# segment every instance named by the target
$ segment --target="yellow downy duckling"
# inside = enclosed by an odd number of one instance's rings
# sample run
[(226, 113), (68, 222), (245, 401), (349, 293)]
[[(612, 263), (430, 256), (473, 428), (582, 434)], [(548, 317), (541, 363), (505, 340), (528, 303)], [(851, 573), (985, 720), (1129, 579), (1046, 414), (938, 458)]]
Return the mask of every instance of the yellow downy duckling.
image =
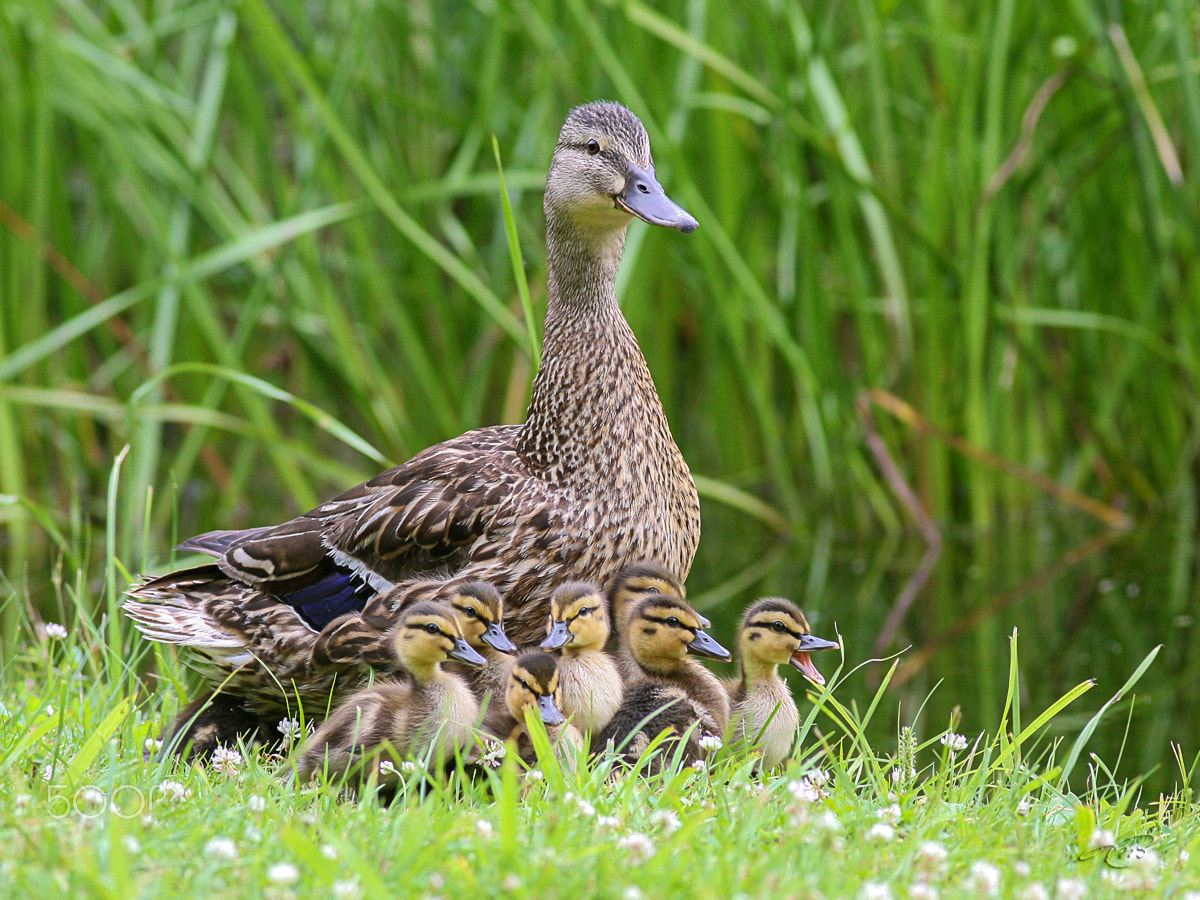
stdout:
[(388, 635), (395, 660), (411, 675), (411, 681), (386, 681), (358, 691), (342, 702), (304, 745), (297, 767), (299, 780), (304, 783), (323, 771), (332, 779), (361, 783), (376, 775), (381, 786), (392, 788), (399, 781), (395, 766), (380, 765), (394, 757), (431, 757), (431, 768), (439, 768), (458, 750), (471, 744), (480, 706), (463, 678), (443, 670), (441, 665), (450, 657), (470, 665), (483, 666), (487, 661), (461, 638), (454, 611), (448, 605), (424, 600), (407, 609)]
[[(659, 594), (686, 600), (685, 586), (661, 564), (653, 561), (645, 561), (624, 567), (610, 583), (607, 591), (610, 631), (605, 648), (616, 659), (619, 672), (627, 684), (642, 679), (642, 672), (625, 642), (630, 612), (636, 605), (649, 596)], [(711, 628), (711, 622), (697, 612), (702, 628)]]
[(522, 761), (530, 765), (536, 764), (536, 751), (530, 738), (526, 721), (526, 711), (535, 707), (546, 728), (549, 738), (561, 762), (566, 763), (579, 752), (583, 742), (581, 734), (563, 715), (559, 663), (554, 657), (541, 651), (527, 651), (518, 656), (508, 669), (503, 705), (495, 704), (484, 717), (483, 730), (501, 742), (514, 746)]
[[(729, 698), (719, 680), (701, 664), (686, 657), (690, 654), (725, 661), (731, 660), (731, 654), (702, 630), (701, 617), (680, 598), (654, 594), (634, 607), (628, 619), (626, 640), (642, 674), (642, 680), (628, 687), (620, 709), (593, 743), (593, 753), (612, 745), (627, 763), (635, 762), (654, 738), (666, 729), (680, 736), (688, 734), (683, 756), (686, 762), (705, 758), (705, 739), (721, 737), (728, 726), (730, 714)], [(663, 743), (666, 752), (674, 752), (678, 737)]]
[(778, 672), (778, 665), (789, 663), (814, 684), (821, 686), (826, 683), (809, 656), (813, 651), (838, 648), (839, 643), (813, 636), (808, 621), (794, 604), (782, 598), (766, 597), (755, 602), (744, 613), (739, 631), (739, 651), (740, 677), (726, 681), (732, 705), (733, 738), (762, 751), (762, 769), (773, 770), (790, 756), (799, 722), (799, 713), (790, 689)]
[(583, 733), (589, 735), (599, 733), (610, 721), (622, 702), (624, 684), (615, 659), (603, 650), (611, 632), (604, 595), (594, 584), (587, 582), (568, 582), (555, 589), (551, 596), (548, 635), (540, 646), (545, 651), (556, 652), (562, 696), (562, 710)]

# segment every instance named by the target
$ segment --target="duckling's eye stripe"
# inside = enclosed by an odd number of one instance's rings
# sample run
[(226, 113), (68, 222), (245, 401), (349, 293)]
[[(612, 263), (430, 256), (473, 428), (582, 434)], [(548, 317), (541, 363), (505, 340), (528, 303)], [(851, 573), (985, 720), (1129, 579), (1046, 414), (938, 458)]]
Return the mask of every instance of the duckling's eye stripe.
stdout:
[[(663, 625), (669, 625), (669, 619), (675, 617), (664, 617), (645, 614), (640, 618)], [(677, 620), (676, 623), (679, 627), (689, 631), (695, 632), (697, 629)]]
[[(747, 627), (768, 630), (774, 630), (773, 626), (775, 619), (770, 622), (749, 622)], [(795, 639), (799, 640), (804, 637), (804, 632), (795, 631), (785, 626), (784, 631)]]

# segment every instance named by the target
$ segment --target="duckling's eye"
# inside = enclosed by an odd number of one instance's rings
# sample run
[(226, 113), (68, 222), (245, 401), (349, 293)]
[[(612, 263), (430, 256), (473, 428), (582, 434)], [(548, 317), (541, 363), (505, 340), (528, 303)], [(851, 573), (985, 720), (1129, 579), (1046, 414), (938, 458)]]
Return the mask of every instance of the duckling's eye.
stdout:
[(779, 621), (775, 621), (772, 626), (775, 632), (781, 633), (785, 631), (786, 627), (783, 622)]
[(464, 610), (467, 617), (473, 619), (478, 617), (478, 613), (474, 607), (468, 607)]
[(667, 624), (673, 627), (677, 627), (681, 624), (678, 618), (674, 616), (672, 616), (667, 619)]
[(596, 155), (601, 149), (599, 142), (594, 139), (590, 139), (586, 144), (586, 148), (589, 155)]
[(585, 616), (590, 614), (594, 608), (584, 607), (578, 611), (577, 616)]
[(440, 634), (440, 630), (439, 626), (435, 623), (430, 622), (425, 626), (426, 630), (429, 634), (435, 635)]

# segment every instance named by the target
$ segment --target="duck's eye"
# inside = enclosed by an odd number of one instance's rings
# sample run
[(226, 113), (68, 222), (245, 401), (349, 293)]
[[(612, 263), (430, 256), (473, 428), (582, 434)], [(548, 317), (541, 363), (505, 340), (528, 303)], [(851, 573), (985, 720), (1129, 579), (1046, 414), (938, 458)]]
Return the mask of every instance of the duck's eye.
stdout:
[(667, 619), (667, 624), (673, 627), (677, 627), (681, 624), (678, 618), (674, 616), (672, 616)]
[(468, 607), (464, 610), (466, 617), (473, 619), (478, 617), (478, 613), (474, 607)]
[(585, 616), (590, 614), (594, 609), (587, 607), (582, 607), (577, 614), (577, 616)]
[(426, 630), (429, 634), (435, 635), (440, 634), (440, 630), (439, 626), (435, 623), (430, 622), (425, 626)]
[(772, 626), (775, 631), (781, 633), (785, 631), (786, 627), (783, 622), (779, 621), (775, 621)]
[(599, 142), (594, 139), (590, 139), (586, 144), (586, 148), (589, 155), (596, 155), (601, 149)]

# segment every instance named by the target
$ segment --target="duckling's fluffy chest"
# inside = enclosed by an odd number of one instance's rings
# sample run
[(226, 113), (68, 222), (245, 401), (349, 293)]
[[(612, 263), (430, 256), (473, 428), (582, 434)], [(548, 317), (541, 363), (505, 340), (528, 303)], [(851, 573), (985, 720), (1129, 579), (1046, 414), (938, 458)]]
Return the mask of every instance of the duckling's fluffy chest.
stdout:
[(559, 679), (564, 713), (574, 717), (574, 722), (582, 731), (596, 733), (603, 729), (613, 717), (620, 706), (623, 695), (623, 683), (613, 659), (602, 651), (591, 650), (573, 655), (563, 655), (559, 662)]
[(798, 708), (785, 682), (777, 678), (758, 683), (734, 709), (735, 737), (759, 748), (763, 755), (762, 767), (768, 770), (776, 768), (787, 758), (791, 751), (799, 723)]

